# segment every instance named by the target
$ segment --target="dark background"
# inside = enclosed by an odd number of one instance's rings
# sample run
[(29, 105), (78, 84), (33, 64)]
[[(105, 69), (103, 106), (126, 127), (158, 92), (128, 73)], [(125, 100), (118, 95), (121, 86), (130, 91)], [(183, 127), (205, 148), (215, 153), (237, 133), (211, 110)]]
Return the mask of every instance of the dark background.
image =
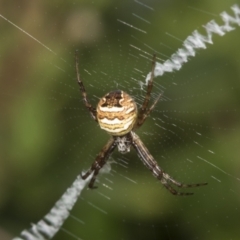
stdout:
[[(222, 24), (219, 13), (226, 11), (232, 15), (230, 8), (236, 1), (176, 1), (133, 1), (102, 0), (93, 2), (87, 1), (0, 1), (0, 13), (46, 46), (46, 48), (0, 17), (0, 203), (0, 240), (10, 239), (41, 219), (45, 215), (82, 170), (88, 168), (108, 137), (91, 118), (83, 104), (76, 80), (74, 65), (74, 50), (79, 49), (80, 71), (91, 101), (95, 106), (99, 98), (111, 90), (119, 88), (134, 96), (139, 105), (145, 93), (139, 86), (139, 80), (143, 82), (151, 67), (150, 60), (153, 52), (157, 52), (159, 62), (166, 60), (182, 45), (182, 41), (196, 29), (205, 34), (203, 25), (213, 19)], [(201, 50), (179, 71), (156, 78), (153, 97), (164, 89), (164, 95), (145, 125), (137, 132), (161, 166), (176, 179), (187, 183), (208, 182), (208, 186), (193, 190), (194, 196), (181, 198), (173, 196), (163, 188), (142, 164), (133, 150), (127, 155), (121, 155), (116, 151), (112, 157), (116, 164), (111, 164), (112, 169), (111, 173), (100, 176), (99, 188), (94, 191), (84, 191), (66, 223), (54, 239), (225, 239), (239, 239), (240, 207), (239, 159), (240, 133), (240, 57), (239, 50), (240, 28), (236, 26), (236, 30), (222, 36), (213, 36), (214, 45), (207, 45), (207, 49)], [(126, 22), (141, 30), (140, 31), (122, 24), (119, 20)]]

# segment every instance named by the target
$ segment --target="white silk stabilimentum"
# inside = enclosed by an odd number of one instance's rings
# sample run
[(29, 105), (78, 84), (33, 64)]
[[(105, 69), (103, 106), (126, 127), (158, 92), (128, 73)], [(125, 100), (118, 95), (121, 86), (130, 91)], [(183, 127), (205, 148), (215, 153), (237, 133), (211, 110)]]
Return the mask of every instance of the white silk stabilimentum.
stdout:
[(67, 219), (81, 192), (87, 184), (91, 176), (91, 174), (87, 180), (83, 180), (79, 174), (73, 183), (70, 188), (68, 188), (62, 196), (55, 204), (48, 214), (45, 215), (43, 219), (42, 219), (36, 224), (32, 224), (32, 227), (30, 229), (22, 231), (19, 238), (18, 236), (12, 240), (40, 240), (51, 239), (59, 230), (65, 221)]
[[(189, 36), (186, 39), (183, 43), (183, 47), (179, 49), (167, 60), (162, 64), (157, 61), (154, 73), (154, 77), (161, 76), (166, 72), (172, 72), (175, 70), (180, 70), (184, 63), (186, 63), (191, 56), (195, 56), (196, 52), (196, 49), (206, 49), (206, 43), (213, 44), (212, 38), (213, 34), (216, 34), (222, 36), (231, 31), (232, 31), (236, 28), (232, 26), (236, 24), (240, 26), (240, 9), (238, 5), (233, 5), (231, 8), (235, 16), (230, 16), (227, 12), (222, 12), (220, 15), (224, 23), (223, 25), (219, 25), (213, 20), (207, 23), (204, 27), (206, 31), (206, 36), (202, 35), (196, 30)], [(146, 78), (146, 86), (151, 76), (151, 71)]]

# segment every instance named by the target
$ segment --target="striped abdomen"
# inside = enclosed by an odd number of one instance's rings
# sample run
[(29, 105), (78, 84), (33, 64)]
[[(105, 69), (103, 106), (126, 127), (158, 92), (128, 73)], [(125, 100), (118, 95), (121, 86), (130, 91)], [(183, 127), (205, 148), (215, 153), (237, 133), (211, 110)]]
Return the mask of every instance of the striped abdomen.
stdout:
[(126, 93), (120, 90), (116, 90), (111, 92), (107, 94), (102, 98), (100, 100), (97, 106), (97, 119), (99, 124), (102, 129), (106, 131), (110, 134), (115, 136), (119, 136), (124, 135), (132, 130), (137, 118), (137, 106), (134, 100)]

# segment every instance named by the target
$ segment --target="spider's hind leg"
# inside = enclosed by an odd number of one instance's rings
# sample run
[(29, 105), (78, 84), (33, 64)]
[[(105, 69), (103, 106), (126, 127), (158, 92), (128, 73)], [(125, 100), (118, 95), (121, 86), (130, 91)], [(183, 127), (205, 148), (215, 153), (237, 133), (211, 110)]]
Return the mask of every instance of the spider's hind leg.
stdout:
[(164, 178), (169, 181), (176, 186), (180, 188), (188, 188), (195, 187), (204, 186), (208, 184), (209, 183), (203, 183), (189, 184), (185, 184), (178, 181), (177, 181), (170, 176), (170, 175), (164, 172)]
[(203, 186), (208, 184), (206, 183), (188, 184), (184, 184), (173, 179), (170, 175), (163, 171), (155, 160), (139, 137), (138, 137), (136, 133), (132, 132), (131, 131), (132, 144), (136, 151), (137, 151), (138, 155), (144, 164), (152, 173), (163, 185), (164, 187), (174, 195), (183, 196), (187, 195), (191, 195), (194, 193), (183, 192), (179, 192), (172, 187), (171, 184), (176, 186), (180, 188), (185, 188)]
[(161, 177), (161, 182), (164, 186), (166, 188), (174, 195), (178, 195), (182, 196), (187, 195), (193, 195), (193, 193), (185, 192), (179, 192), (174, 189), (169, 183), (170, 182), (174, 185), (180, 188), (187, 188), (203, 186), (207, 185), (207, 183), (188, 184), (186, 184), (182, 183), (178, 181), (177, 181), (174, 179), (168, 174), (164, 172), (163, 171), (162, 179)]
[(100, 170), (104, 165), (108, 159), (111, 153), (112, 153), (116, 146), (116, 142), (115, 142), (114, 138), (111, 138), (103, 148), (97, 156), (91, 167), (87, 172), (82, 175), (81, 174), (82, 179), (86, 179), (92, 174), (93, 174), (90, 180), (88, 187), (91, 189), (97, 188), (94, 185), (94, 183), (98, 174)]
[(193, 193), (187, 192), (179, 192), (172, 187), (167, 181), (165, 178), (161, 178), (160, 180), (163, 185), (171, 194), (180, 196), (193, 195)]
[(81, 173), (81, 176), (84, 181), (86, 178), (87, 178), (93, 173), (92, 179), (91, 177), (88, 187), (91, 189), (94, 189), (98, 187), (94, 186), (95, 180), (96, 180), (96, 176), (98, 175), (99, 170), (96, 169), (94, 170), (93, 171), (91, 167), (86, 173), (82, 175)]

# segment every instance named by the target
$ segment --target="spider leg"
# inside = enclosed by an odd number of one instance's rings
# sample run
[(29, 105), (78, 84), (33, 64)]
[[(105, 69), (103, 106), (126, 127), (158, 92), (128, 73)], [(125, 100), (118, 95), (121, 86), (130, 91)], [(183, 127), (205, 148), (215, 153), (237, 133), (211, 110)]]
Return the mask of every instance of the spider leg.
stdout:
[(164, 187), (174, 195), (184, 196), (185, 195), (191, 195), (194, 193), (183, 192), (179, 192), (174, 189), (169, 183), (171, 183), (176, 186), (180, 188), (197, 187), (206, 185), (207, 183), (188, 184), (184, 184), (179, 182), (175, 180), (169, 175), (162, 170), (154, 159), (152, 155), (151, 155), (146, 147), (140, 139), (135, 133), (131, 132), (132, 144), (139, 156), (142, 161), (147, 168), (150, 169), (155, 177), (160, 180)]
[(154, 108), (157, 103), (161, 97), (162, 95), (162, 93), (158, 95), (158, 96), (150, 108), (142, 115), (141, 120), (142, 121), (138, 121), (138, 127), (139, 127), (144, 123), (146, 119)]
[(77, 81), (79, 85), (85, 105), (89, 111), (92, 117), (96, 122), (97, 120), (96, 113), (96, 109), (90, 104), (88, 100), (87, 95), (83, 82), (81, 80), (78, 65), (79, 67), (79, 63), (78, 52), (76, 49), (75, 54), (75, 65), (76, 69)]
[(184, 184), (180, 182), (179, 182), (174, 179), (169, 175), (166, 173), (164, 173), (164, 178), (169, 181), (173, 184), (180, 188), (186, 188), (195, 187), (207, 185), (207, 183), (203, 183), (191, 184)]
[(136, 127), (140, 127), (142, 125), (146, 118), (150, 113), (156, 104), (160, 97), (160, 95), (157, 99), (152, 106), (148, 110), (148, 106), (150, 99), (151, 93), (153, 85), (154, 73), (155, 68), (156, 64), (156, 54), (154, 54), (153, 57), (152, 62), (152, 66), (150, 80), (148, 82), (147, 88), (147, 92), (145, 98), (141, 107), (139, 110), (138, 118)]
[(116, 147), (116, 143), (114, 139), (112, 137), (103, 148), (97, 156), (91, 167), (87, 172), (82, 175), (81, 174), (82, 179), (86, 179), (87, 178), (93, 173), (93, 174), (88, 186), (92, 189), (95, 188), (94, 183), (99, 172), (99, 171), (104, 165), (115, 148)]
[(160, 180), (164, 187), (174, 195), (184, 196), (189, 195), (193, 195), (193, 193), (186, 192), (186, 193), (176, 191), (171, 185), (170, 186), (166, 179), (162, 177), (162, 179)]

